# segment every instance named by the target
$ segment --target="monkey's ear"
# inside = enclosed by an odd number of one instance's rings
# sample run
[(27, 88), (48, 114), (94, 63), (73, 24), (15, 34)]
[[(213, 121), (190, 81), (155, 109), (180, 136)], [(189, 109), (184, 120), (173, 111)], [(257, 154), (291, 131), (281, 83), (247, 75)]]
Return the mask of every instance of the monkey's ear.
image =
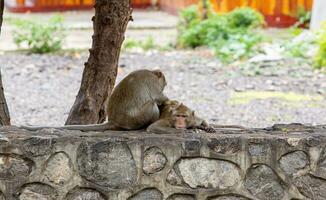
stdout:
[(159, 70), (153, 70), (152, 72), (159, 78), (163, 77), (164, 76), (162, 72)]

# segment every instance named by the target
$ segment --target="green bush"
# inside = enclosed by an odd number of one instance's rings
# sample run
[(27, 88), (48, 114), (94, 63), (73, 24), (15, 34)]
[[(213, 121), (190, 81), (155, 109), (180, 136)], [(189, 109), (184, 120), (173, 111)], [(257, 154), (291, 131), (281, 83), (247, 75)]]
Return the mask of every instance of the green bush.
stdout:
[(317, 41), (319, 46), (319, 50), (318, 51), (314, 61), (314, 66), (317, 68), (326, 68), (326, 22), (324, 22), (321, 29), (318, 34), (318, 39)]
[(184, 30), (184, 32), (180, 33), (179, 38), (179, 46), (184, 47), (189, 47), (194, 48), (200, 46), (205, 46), (203, 45), (209, 46), (213, 42), (220, 39), (223, 40), (228, 37), (228, 32), (229, 32), (225, 17), (221, 16), (213, 16), (208, 19), (201, 21), (198, 23), (192, 23), (192, 25), (188, 27), (190, 28)]
[(206, 46), (211, 48), (222, 61), (228, 62), (247, 57), (251, 55), (256, 45), (260, 42), (262, 38), (260, 35), (253, 32), (254, 28), (261, 27), (264, 23), (264, 19), (262, 15), (253, 9), (247, 8), (239, 8), (227, 14), (220, 15), (212, 13), (209, 14), (207, 19), (201, 20), (198, 7), (196, 6), (191, 6), (180, 12), (180, 20), (178, 30), (178, 46), (182, 48), (195, 48), (201, 46)]
[(294, 25), (293, 27), (299, 27), (308, 28), (309, 26), (309, 25), (311, 18), (311, 13), (312, 15), (311, 11), (308, 11), (305, 9), (306, 8), (301, 6), (299, 7), (298, 8), (295, 16), (298, 20)]
[(238, 8), (231, 12), (227, 15), (230, 26), (234, 28), (254, 28), (262, 26), (265, 23), (264, 18), (260, 13), (256, 11), (251, 8), (247, 7), (242, 7), (244, 8)]
[(200, 17), (198, 9), (198, 6), (194, 5), (193, 5), (181, 10), (180, 14), (179, 24), (180, 22), (183, 26), (188, 27), (193, 23), (198, 23), (200, 21)]
[(16, 27), (13, 33), (13, 36), (15, 44), (20, 47), (23, 45), (27, 45), (28, 48), (31, 53), (47, 53), (56, 51), (61, 49), (63, 41), (65, 37), (63, 23), (63, 18), (60, 16), (54, 16), (46, 22), (41, 22), (33, 20), (26, 20), (18, 19), (13, 22)]
[(228, 62), (238, 60), (244, 58), (251, 57), (258, 53), (259, 50), (257, 45), (262, 39), (262, 37), (254, 33), (248, 33), (240, 34), (242, 33), (238, 33), (229, 36), (228, 40), (221, 40), (220, 39), (221, 43), (217, 43), (214, 49), (215, 54), (224, 62)]

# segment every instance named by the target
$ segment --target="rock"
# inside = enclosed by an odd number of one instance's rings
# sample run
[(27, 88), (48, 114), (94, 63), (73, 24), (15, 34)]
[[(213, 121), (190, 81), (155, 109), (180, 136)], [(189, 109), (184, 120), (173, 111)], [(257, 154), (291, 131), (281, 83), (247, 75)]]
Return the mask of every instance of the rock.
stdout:
[(195, 158), (191, 159), (181, 159), (177, 165), (177, 167), (184, 182), (188, 184), (191, 188), (204, 188), (209, 189), (214, 188), (225, 189), (231, 187), (237, 183), (240, 179), (240, 172), (237, 166), (231, 162), (220, 160), (211, 159), (203, 158)]
[(181, 179), (176, 173), (173, 169), (168, 173), (167, 178), (167, 182), (172, 185), (175, 185), (179, 186), (183, 184), (181, 183), (183, 183)]
[(184, 194), (175, 194), (171, 195), (171, 196), (166, 199), (168, 200), (196, 200), (196, 199), (194, 195)]
[(9, 155), (5, 154), (1, 155), (0, 153), (0, 179), (10, 180), (14, 179), (18, 179), (25, 178), (31, 173), (33, 165), (33, 162), (27, 159), (21, 157), (17, 155)]
[(238, 195), (223, 195), (221, 196), (214, 197), (207, 199), (210, 200), (249, 200), (248, 198)]
[(58, 195), (54, 188), (51, 187), (45, 184), (37, 183), (32, 183), (24, 186), (20, 193), (19, 198), (19, 200), (57, 200)]
[(326, 149), (325, 147), (318, 161), (316, 170), (311, 173), (315, 176), (326, 180)]
[(201, 142), (198, 140), (189, 140), (185, 141), (185, 142), (183, 146), (184, 154), (190, 156), (195, 156), (200, 154), (200, 152)]
[(282, 170), (288, 175), (292, 175), (292, 176), (296, 174), (301, 170), (305, 168), (309, 163), (309, 159), (307, 155), (302, 151), (296, 151), (292, 152), (282, 156), (279, 161), (279, 164)]
[(127, 199), (129, 200), (163, 200), (163, 196), (161, 192), (155, 188), (148, 188), (150, 189), (146, 189), (142, 190), (131, 197)]
[(316, 200), (325, 200), (326, 198), (326, 181), (319, 179), (309, 175), (305, 175), (305, 176), (300, 177), (295, 180), (295, 184), (298, 188), (301, 193), (305, 196), (311, 199)]
[(143, 165), (143, 169), (144, 173), (148, 175), (151, 174), (161, 171), (164, 168), (167, 161), (166, 157), (158, 147), (153, 147), (148, 149), (147, 149), (144, 154)]
[(270, 145), (267, 143), (250, 143), (249, 146), (249, 154), (252, 156), (261, 157), (267, 154), (269, 154), (269, 153), (271, 149), (270, 150)]
[(239, 151), (241, 147), (240, 144), (240, 140), (237, 138), (224, 138), (222, 139), (213, 139), (207, 143), (208, 147), (212, 150), (217, 153), (226, 154), (233, 154)]
[(121, 188), (126, 187), (132, 185), (135, 181), (137, 176), (136, 174), (137, 172), (135, 162), (129, 148), (125, 142), (110, 141), (97, 142), (99, 143), (89, 144), (85, 143), (81, 144), (78, 150), (77, 156), (78, 168), (81, 176), (90, 181), (98, 184), (103, 186), (107, 186), (111, 188)]
[(273, 200), (279, 200), (283, 198), (284, 196), (284, 189), (280, 183), (282, 183), (281, 182), (277, 176), (271, 168), (265, 165), (253, 165), (248, 171), (246, 176), (244, 185), (254, 196), (260, 199)]
[(44, 174), (46, 180), (51, 182), (55, 184), (59, 184), (62, 185), (69, 181), (72, 176), (73, 173), (71, 163), (69, 156), (65, 153), (64, 152), (60, 152), (53, 155), (48, 159)]
[(106, 198), (99, 192), (93, 189), (78, 188), (71, 192), (69, 192), (66, 198), (66, 200), (106, 200)]
[(260, 54), (256, 56), (251, 58), (251, 59), (248, 60), (248, 61), (253, 63), (254, 62), (272, 62), (279, 61), (285, 58), (280, 55), (266, 55)]
[(23, 149), (28, 155), (35, 156), (40, 156), (44, 155), (49, 154), (52, 152), (53, 142), (52, 143), (52, 138), (38, 137), (32, 137), (23, 141)]

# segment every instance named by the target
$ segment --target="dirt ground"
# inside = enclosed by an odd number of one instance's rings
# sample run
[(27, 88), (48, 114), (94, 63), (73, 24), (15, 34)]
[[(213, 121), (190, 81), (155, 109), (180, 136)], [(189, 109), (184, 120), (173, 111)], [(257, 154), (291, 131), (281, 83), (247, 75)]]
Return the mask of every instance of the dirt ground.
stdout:
[[(281, 63), (263, 68), (263, 74), (251, 76), (248, 69), (237, 66), (223, 66), (219, 61), (204, 50), (195, 51), (180, 51), (133, 53), (124, 52), (121, 57), (118, 77), (118, 81), (131, 71), (143, 68), (154, 69), (159, 68), (166, 74), (168, 85), (165, 92), (169, 97), (183, 102), (195, 110), (198, 115), (216, 124), (236, 124), (251, 127), (262, 127), (269, 126), (275, 123), (288, 123), (295, 122), (317, 124), (326, 124), (326, 75), (312, 70), (309, 66), (299, 65), (295, 62)], [(71, 56), (47, 55), (28, 55), (13, 53), (0, 56), (0, 65), (2, 69), (5, 91), (12, 119), (13, 124), (50, 125), (63, 125), (79, 89), (83, 68), (83, 64), (87, 59), (87, 52)]]

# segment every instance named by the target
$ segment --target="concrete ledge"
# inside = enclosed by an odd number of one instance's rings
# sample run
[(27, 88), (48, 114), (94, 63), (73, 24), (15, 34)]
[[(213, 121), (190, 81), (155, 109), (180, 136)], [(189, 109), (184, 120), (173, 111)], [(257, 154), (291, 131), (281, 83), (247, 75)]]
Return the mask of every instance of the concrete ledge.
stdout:
[(14, 127), (0, 127), (0, 200), (36, 200), (62, 200), (166, 200), (242, 200), (253, 199), (266, 200), (305, 199), (322, 200), (326, 199), (326, 126), (305, 126), (297, 124), (291, 125), (278, 125), (265, 129), (239, 130), (219, 130), (213, 134), (197, 131), (179, 135), (161, 135), (149, 134), (141, 131), (123, 132), (110, 131), (103, 133), (93, 132), (85, 133), (77, 131), (62, 131), (51, 129), (34, 132), (30, 132)]

